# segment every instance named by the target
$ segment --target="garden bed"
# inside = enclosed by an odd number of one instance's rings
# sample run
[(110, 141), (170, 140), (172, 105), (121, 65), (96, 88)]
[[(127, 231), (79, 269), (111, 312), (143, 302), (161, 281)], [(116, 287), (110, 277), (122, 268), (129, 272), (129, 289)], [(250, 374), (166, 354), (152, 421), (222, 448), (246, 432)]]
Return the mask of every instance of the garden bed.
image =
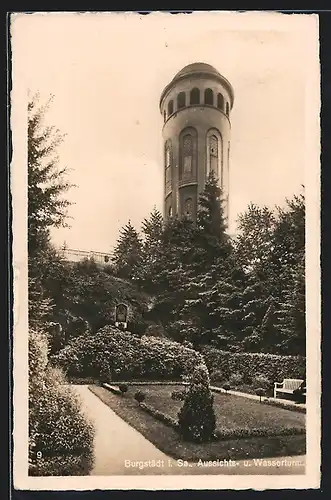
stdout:
[[(207, 443), (198, 443), (184, 442), (176, 430), (169, 423), (166, 419), (162, 422), (137, 404), (134, 398), (134, 393), (142, 389), (146, 396), (144, 403), (157, 412), (166, 416), (170, 422), (177, 419), (177, 414), (183, 402), (171, 399), (172, 390), (183, 389), (183, 385), (144, 385), (143, 390), (140, 384), (130, 384), (129, 389), (125, 396), (114, 395), (104, 388), (96, 386), (90, 386), (91, 391), (95, 394), (124, 420), (141, 433), (161, 450), (174, 458), (179, 458), (190, 461), (200, 460), (231, 459), (296, 455), (305, 454), (305, 415), (295, 412), (262, 404), (256, 401), (228, 394), (214, 394), (214, 406), (217, 423), (217, 434), (223, 438)], [(251, 433), (252, 437), (247, 437)]]

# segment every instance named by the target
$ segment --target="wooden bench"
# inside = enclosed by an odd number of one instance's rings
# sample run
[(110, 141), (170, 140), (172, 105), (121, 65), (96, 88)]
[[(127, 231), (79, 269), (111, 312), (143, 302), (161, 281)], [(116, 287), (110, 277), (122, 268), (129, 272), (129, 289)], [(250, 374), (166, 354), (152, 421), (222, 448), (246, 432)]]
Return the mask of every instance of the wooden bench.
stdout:
[[(282, 383), (276, 382), (274, 384), (274, 398), (277, 398), (277, 393), (292, 395), (295, 390), (300, 388), (304, 382), (304, 380), (300, 379), (284, 379)], [(303, 395), (305, 395), (305, 387), (304, 390)]]

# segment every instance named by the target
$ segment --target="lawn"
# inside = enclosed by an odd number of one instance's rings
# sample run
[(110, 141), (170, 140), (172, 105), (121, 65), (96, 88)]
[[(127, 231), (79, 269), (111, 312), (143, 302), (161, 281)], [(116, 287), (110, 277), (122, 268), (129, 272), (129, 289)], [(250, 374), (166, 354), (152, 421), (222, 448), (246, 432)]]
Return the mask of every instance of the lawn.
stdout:
[[(129, 385), (129, 392), (124, 396), (118, 396), (101, 387), (94, 385), (90, 386), (90, 390), (95, 394), (124, 420), (141, 433), (161, 450), (172, 457), (190, 461), (203, 460), (231, 459), (299, 455), (305, 453), (305, 415), (284, 409), (265, 405), (253, 400), (227, 394), (214, 394), (214, 406), (218, 430), (225, 429), (230, 432), (240, 429), (261, 429), (263, 433), (269, 433), (273, 435), (247, 438), (229, 438), (201, 444), (182, 441), (176, 430), (160, 422), (140, 408), (133, 396), (137, 390), (142, 390), (146, 396), (145, 402), (156, 409), (172, 417), (176, 418), (182, 402), (173, 400), (171, 396), (172, 391), (183, 387), (171, 385), (154, 386), (150, 385)], [(276, 435), (283, 429), (294, 429), (293, 435)]]

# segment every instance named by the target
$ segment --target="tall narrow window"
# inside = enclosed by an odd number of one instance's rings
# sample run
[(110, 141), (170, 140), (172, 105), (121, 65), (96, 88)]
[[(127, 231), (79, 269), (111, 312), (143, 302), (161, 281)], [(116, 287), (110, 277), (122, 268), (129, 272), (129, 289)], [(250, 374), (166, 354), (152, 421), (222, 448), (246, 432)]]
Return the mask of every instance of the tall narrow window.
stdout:
[(193, 215), (193, 202), (192, 198), (187, 198), (184, 203), (184, 216), (191, 219)]
[(186, 105), (186, 97), (185, 92), (181, 92), (178, 94), (177, 101), (177, 109), (181, 109), (185, 107)]
[(173, 214), (172, 210), (172, 206), (170, 205), (168, 209), (168, 217), (171, 218), (172, 216), (172, 212)]
[(186, 135), (183, 139), (183, 168), (182, 177), (183, 179), (187, 179), (192, 177), (193, 157), (193, 145), (192, 136), (190, 135)]
[(226, 106), (226, 114), (229, 115), (229, 104), (227, 101)]
[(218, 93), (217, 98), (217, 107), (223, 111), (224, 109), (224, 99), (222, 94)]
[(164, 109), (164, 123), (166, 120), (166, 112)]
[(190, 181), (196, 179), (197, 164), (196, 166), (197, 156), (197, 132), (194, 128), (190, 127), (183, 130), (179, 138), (179, 181)]
[(209, 138), (209, 145), (210, 165), (210, 171), (213, 172), (215, 177), (218, 178), (218, 139), (215, 135), (211, 135)]
[(204, 97), (204, 101), (206, 105), (213, 105), (213, 93), (212, 89), (209, 88), (205, 90)]
[(198, 88), (194, 88), (191, 90), (190, 97), (190, 103), (191, 105), (195, 105), (200, 104), (200, 91)]
[(165, 147), (165, 189), (166, 193), (170, 191), (171, 191), (172, 183), (171, 155), (171, 147), (169, 142), (168, 141)]
[(170, 100), (168, 104), (168, 116), (172, 115), (173, 113), (174, 108), (173, 107), (173, 100)]

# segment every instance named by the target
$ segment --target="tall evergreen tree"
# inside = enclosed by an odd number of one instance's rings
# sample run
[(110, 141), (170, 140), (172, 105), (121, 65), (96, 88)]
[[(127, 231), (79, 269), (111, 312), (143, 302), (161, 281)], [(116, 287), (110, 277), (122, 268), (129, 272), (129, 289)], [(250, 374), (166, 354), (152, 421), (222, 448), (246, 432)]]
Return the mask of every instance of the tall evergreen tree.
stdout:
[(126, 278), (135, 279), (138, 268), (141, 262), (142, 254), (142, 242), (138, 233), (129, 220), (129, 222), (121, 229), (119, 238), (115, 247), (113, 255), (113, 261), (115, 272), (119, 277)]
[(214, 298), (220, 291), (214, 283), (226, 285), (231, 259), (232, 246), (229, 237), (226, 233), (226, 226), (223, 214), (223, 207), (221, 201), (221, 191), (214, 175), (210, 174), (204, 190), (200, 196), (199, 201), (196, 224), (192, 224), (190, 259), (187, 263), (185, 270), (185, 279), (181, 287), (182, 297), (182, 307), (178, 309), (178, 316), (184, 326), (186, 321), (188, 331), (195, 333), (191, 339), (195, 343), (206, 343), (215, 337), (213, 330), (219, 323), (216, 317)]
[(45, 125), (44, 120), (51, 103), (51, 97), (45, 105), (40, 104), (39, 95), (35, 94), (28, 103), (28, 241), (30, 258), (43, 246), (47, 246), (49, 241), (49, 231), (51, 227), (58, 227), (66, 225), (67, 209), (70, 203), (63, 195), (72, 185), (66, 181), (67, 169), (59, 166), (59, 159), (56, 152), (64, 137), (57, 128)]
[(66, 181), (66, 168), (60, 166), (57, 150), (64, 138), (57, 128), (45, 125), (45, 117), (51, 103), (52, 97), (43, 106), (37, 93), (28, 101), (28, 135), (27, 139), (28, 153), (28, 259), (29, 281), (29, 320), (31, 325), (43, 325), (46, 330), (52, 319), (54, 299), (50, 283), (50, 276), (54, 276), (64, 270), (65, 265), (50, 242), (50, 230), (52, 227), (66, 226), (67, 208), (71, 203), (63, 196), (72, 185)]
[(306, 319), (305, 280), (305, 260), (303, 255), (301, 260), (293, 271), (292, 277), (284, 291), (284, 298), (279, 304), (277, 314), (277, 327), (280, 333), (280, 338), (278, 340), (277, 351), (290, 354), (297, 354), (306, 355)]
[[(260, 208), (250, 204), (246, 213), (239, 217), (239, 235), (236, 245), (236, 257), (250, 277), (251, 283), (260, 284), (260, 291), (254, 299), (255, 305), (260, 304), (260, 312), (265, 311), (259, 326), (255, 321), (250, 325), (252, 332), (244, 343), (247, 349), (256, 349), (272, 352), (297, 353), (303, 349), (298, 340), (296, 349), (291, 339), (304, 337), (303, 328), (296, 335), (293, 321), (296, 316), (293, 304), (295, 294), (294, 290), (298, 288), (299, 280), (295, 278), (295, 271), (304, 257), (305, 231), (305, 207), (304, 196), (300, 195), (286, 201), (286, 206), (282, 208), (276, 207), (275, 211), (266, 207)], [(298, 309), (304, 311), (304, 293), (295, 295), (303, 299), (303, 305)], [(303, 313), (300, 318), (305, 318)], [(247, 315), (247, 321), (251, 315)]]
[(162, 238), (164, 226), (162, 214), (155, 207), (149, 217), (144, 219), (142, 223), (142, 236), (143, 240), (142, 247), (142, 253), (141, 264), (137, 272), (137, 279), (141, 286), (146, 290), (150, 292), (155, 292), (155, 274), (158, 263), (162, 255)]
[(222, 193), (217, 180), (213, 172), (211, 172), (208, 177), (204, 190), (199, 197), (197, 216), (197, 220), (194, 237), (194, 244), (196, 252), (196, 266), (199, 271), (207, 269), (219, 258), (226, 259), (230, 254), (232, 250), (230, 239), (226, 231), (227, 228), (224, 216), (224, 208), (222, 198)]
[(145, 218), (142, 223), (142, 231), (144, 242), (144, 248), (147, 251), (152, 250), (160, 245), (162, 237), (163, 229), (163, 217), (160, 211), (154, 207), (153, 211), (150, 213), (149, 218)]

